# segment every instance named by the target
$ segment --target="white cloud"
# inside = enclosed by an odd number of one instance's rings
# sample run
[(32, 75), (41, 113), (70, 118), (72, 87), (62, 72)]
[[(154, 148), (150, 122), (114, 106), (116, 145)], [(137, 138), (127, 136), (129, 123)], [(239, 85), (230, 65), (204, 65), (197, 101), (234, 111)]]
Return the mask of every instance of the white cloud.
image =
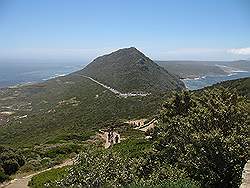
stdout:
[(236, 48), (228, 50), (228, 52), (233, 54), (240, 55), (250, 55), (250, 47), (246, 47), (248, 48)]

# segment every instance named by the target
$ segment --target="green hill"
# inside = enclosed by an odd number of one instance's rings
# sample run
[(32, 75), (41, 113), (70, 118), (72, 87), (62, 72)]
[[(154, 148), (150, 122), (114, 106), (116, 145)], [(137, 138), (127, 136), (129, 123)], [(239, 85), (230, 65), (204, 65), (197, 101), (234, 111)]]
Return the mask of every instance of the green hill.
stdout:
[(175, 75), (171, 74), (166, 70), (158, 65), (149, 58), (132, 46), (131, 48), (121, 49), (110, 54), (102, 56), (97, 58), (82, 70), (77, 73), (82, 74), (91, 77), (104, 84), (109, 86), (122, 92), (162, 92), (172, 90), (180, 90), (185, 87), (182, 81), (179, 80)]
[(219, 83), (209, 87), (207, 88), (214, 87), (223, 87), (231, 89), (236, 89), (240, 95), (245, 96), (249, 99), (250, 99), (250, 77), (246, 78), (243, 78), (234, 80), (226, 81)]

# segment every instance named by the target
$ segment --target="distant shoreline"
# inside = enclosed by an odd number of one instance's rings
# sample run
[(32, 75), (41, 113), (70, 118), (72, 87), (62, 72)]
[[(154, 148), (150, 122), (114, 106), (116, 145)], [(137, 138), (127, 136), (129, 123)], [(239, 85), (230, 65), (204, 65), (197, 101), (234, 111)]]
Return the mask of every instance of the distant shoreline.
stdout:
[(39, 71), (35, 71), (19, 72), (13, 74), (13, 70), (12, 73), (10, 70), (10, 74), (6, 74), (2, 76), (0, 71), (0, 89), (8, 88), (12, 88), (19, 87), (25, 85), (30, 85), (38, 83), (41, 83), (48, 80), (62, 76), (65, 76), (71, 73), (79, 70), (83, 68), (83, 66), (75, 65), (77, 66), (66, 66), (60, 67), (57, 69), (43, 69)]

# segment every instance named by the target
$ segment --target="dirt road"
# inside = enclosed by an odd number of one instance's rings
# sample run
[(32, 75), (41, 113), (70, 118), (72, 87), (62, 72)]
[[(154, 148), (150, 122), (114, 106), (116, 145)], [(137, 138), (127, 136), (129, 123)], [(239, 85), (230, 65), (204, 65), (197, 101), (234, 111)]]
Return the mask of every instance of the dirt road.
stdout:
[(66, 166), (73, 165), (74, 160), (72, 159), (68, 159), (70, 160), (67, 160), (61, 164), (55, 166), (51, 168), (46, 169), (23, 177), (12, 180), (11, 181), (4, 184), (2, 184), (1, 183), (0, 188), (29, 188), (28, 183), (31, 179), (34, 176), (43, 172), (48, 171), (52, 169), (55, 169), (60, 168)]
[(128, 97), (142, 96), (146, 96), (151, 94), (149, 93), (121, 93), (121, 92), (106, 85), (101, 83), (98, 81), (88, 76), (80, 75), (79, 73), (79, 76), (89, 79), (94, 82), (109, 90), (113, 93), (120, 96), (121, 97), (127, 98)]

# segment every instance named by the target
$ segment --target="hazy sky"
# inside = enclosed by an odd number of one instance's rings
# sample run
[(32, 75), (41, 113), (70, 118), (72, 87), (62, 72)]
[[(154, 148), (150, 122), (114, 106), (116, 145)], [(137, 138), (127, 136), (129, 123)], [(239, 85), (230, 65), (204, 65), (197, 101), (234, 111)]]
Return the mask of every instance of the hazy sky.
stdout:
[(250, 0), (0, 0), (0, 59), (53, 59), (76, 60), (89, 60), (99, 55), (124, 47), (134, 46), (145, 53), (153, 59), (165, 60), (178, 59), (211, 60), (250, 59)]

